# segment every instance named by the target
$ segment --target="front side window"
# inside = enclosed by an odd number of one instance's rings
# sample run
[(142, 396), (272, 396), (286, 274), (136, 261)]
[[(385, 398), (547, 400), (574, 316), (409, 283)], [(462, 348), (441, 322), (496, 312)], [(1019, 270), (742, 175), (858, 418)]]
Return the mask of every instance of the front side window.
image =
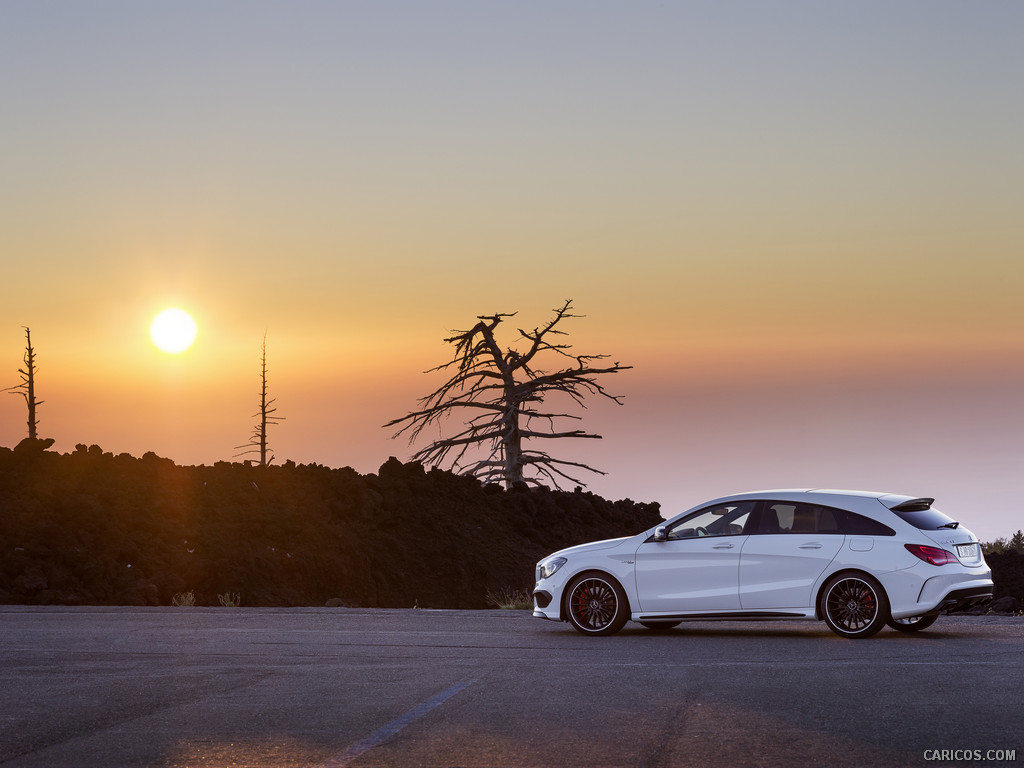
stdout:
[(751, 501), (742, 501), (707, 508), (694, 513), (675, 523), (667, 531), (667, 540), (677, 540), (709, 536), (743, 535), (747, 523), (754, 508), (755, 503)]

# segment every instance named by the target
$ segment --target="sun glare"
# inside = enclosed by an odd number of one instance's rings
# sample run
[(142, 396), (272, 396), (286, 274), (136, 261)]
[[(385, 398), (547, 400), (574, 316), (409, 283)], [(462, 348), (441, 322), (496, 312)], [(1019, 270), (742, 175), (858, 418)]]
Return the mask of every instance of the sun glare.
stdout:
[(197, 325), (191, 316), (183, 310), (175, 308), (170, 308), (162, 311), (155, 317), (150, 327), (150, 337), (157, 348), (168, 354), (179, 354), (191, 347), (197, 335)]

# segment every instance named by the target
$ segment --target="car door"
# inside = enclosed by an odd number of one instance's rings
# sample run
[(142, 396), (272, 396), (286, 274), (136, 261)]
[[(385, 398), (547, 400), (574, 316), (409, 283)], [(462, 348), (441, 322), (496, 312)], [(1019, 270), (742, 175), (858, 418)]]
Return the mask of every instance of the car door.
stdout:
[(751, 525), (751, 533), (744, 543), (739, 562), (739, 599), (742, 610), (805, 609), (813, 605), (812, 587), (842, 547), (844, 539), (837, 515), (827, 507), (805, 503), (765, 501), (756, 519)]
[(754, 502), (741, 501), (700, 510), (667, 526), (664, 540), (649, 540), (640, 545), (635, 557), (635, 571), (640, 610), (644, 613), (716, 612), (739, 609), (738, 584), (740, 554), (746, 537), (743, 532), (754, 508)]

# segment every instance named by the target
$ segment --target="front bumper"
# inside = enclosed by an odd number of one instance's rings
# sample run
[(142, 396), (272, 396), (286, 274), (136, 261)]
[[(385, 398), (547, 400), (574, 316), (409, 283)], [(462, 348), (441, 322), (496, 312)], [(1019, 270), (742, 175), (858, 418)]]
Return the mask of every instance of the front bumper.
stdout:
[(559, 606), (551, 592), (543, 589), (536, 589), (533, 594), (534, 602), (534, 607), (533, 616), (537, 618), (541, 618), (553, 621), (562, 621)]

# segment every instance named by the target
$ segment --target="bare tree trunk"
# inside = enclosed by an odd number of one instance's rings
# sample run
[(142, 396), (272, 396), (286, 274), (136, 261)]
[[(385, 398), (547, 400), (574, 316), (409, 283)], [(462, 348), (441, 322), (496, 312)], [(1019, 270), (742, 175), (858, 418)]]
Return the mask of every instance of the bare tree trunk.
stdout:
[(274, 457), (269, 455), (268, 427), (284, 418), (271, 415), (277, 410), (270, 407), (276, 400), (268, 398), (266, 339), (264, 335), (261, 351), (261, 382), (260, 405), (258, 413), (253, 415), (259, 419), (249, 442), (235, 448), (248, 448), (235, 456), (235, 457), (251, 454), (259, 454), (259, 466), (266, 466), (273, 461)]
[(30, 329), (26, 326), (26, 353), (25, 357), (26, 371), (22, 372), (26, 374), (26, 399), (28, 406), (28, 436), (33, 439), (37, 439), (37, 429), (38, 421), (36, 417), (36, 411), (37, 403), (35, 397), (35, 353), (31, 343)]
[(517, 484), (524, 482), (524, 465), (522, 449), (522, 440), (518, 417), (518, 408), (514, 406), (506, 412), (506, 421), (509, 425), (507, 430), (502, 435), (502, 442), (505, 461), (505, 479), (506, 487), (510, 489)]
[(17, 370), (23, 379), (21, 384), (6, 389), (10, 392), (21, 394), (26, 403), (28, 413), (27, 422), (29, 440), (36, 440), (38, 423), (37, 415), (37, 407), (43, 403), (37, 400), (35, 394), (35, 375), (37, 370), (35, 350), (32, 346), (30, 328), (26, 326), (26, 348), (23, 360), (26, 368)]
[(260, 411), (261, 419), (259, 431), (260, 465), (267, 466), (267, 434), (268, 416), (266, 362), (266, 347), (264, 338), (261, 365), (261, 400)]

